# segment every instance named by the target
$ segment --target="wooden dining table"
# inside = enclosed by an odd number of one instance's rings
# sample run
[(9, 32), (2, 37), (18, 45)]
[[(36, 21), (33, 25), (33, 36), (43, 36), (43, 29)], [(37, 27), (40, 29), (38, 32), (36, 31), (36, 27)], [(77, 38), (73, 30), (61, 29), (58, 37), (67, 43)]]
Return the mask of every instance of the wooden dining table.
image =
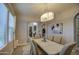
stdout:
[(32, 39), (39, 47), (49, 55), (53, 55), (57, 54), (61, 51), (64, 46), (64, 45), (56, 43), (56, 42), (48, 40), (47, 39), (45, 43), (43, 40), (43, 38), (39, 38), (41, 39)]

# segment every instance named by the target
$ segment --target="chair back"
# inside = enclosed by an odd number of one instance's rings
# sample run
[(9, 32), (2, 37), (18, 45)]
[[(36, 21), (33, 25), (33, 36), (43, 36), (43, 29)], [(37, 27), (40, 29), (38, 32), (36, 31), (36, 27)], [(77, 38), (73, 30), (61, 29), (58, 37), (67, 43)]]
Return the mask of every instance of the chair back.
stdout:
[(72, 51), (73, 47), (77, 44), (74, 42), (70, 43), (69, 43), (64, 46), (62, 50), (59, 54), (62, 55), (70, 55)]

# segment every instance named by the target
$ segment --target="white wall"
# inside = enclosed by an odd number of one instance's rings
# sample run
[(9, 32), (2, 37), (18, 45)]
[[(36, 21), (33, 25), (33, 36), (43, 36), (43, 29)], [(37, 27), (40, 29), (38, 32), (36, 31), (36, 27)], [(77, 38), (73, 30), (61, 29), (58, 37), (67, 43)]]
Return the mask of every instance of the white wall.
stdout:
[[(57, 16), (55, 15), (55, 19), (50, 22), (49, 22), (49, 24), (48, 24), (49, 26), (48, 26), (48, 31), (49, 32), (48, 35), (51, 35), (52, 34), (52, 31), (50, 30), (51, 28), (50, 27), (52, 26), (52, 24), (54, 24), (54, 23), (63, 23), (63, 36), (64, 36), (65, 42), (71, 42), (71, 41), (74, 41), (74, 22), (73, 21), (74, 21), (74, 16), (76, 15), (76, 13), (78, 13), (79, 12), (79, 6), (77, 5), (74, 6), (70, 8), (61, 12), (60, 14), (58, 14)], [(19, 43), (22, 43), (23, 42), (23, 43), (26, 42), (27, 39), (27, 34), (29, 33), (27, 31), (28, 22), (27, 22), (30, 19), (24, 18), (25, 17), (21, 18), (21, 17), (18, 17), (18, 19), (17, 19), (17, 24), (16, 25), (18, 25), (16, 26), (16, 39), (19, 40)], [(40, 30), (40, 25), (38, 31)], [(24, 18), (24, 19), (23, 18)], [(33, 18), (32, 18), (33, 19)]]
[[(28, 39), (28, 24), (32, 22), (36, 22), (39, 23), (37, 19), (36, 21), (36, 19), (31, 17), (30, 20), (28, 17), (24, 16), (17, 16), (16, 25), (16, 40), (20, 41), (19, 42), (19, 44), (26, 43), (27, 43)], [(40, 30), (38, 29), (37, 28), (38, 31), (37, 32)], [(34, 21), (34, 19), (35, 19), (35, 20)], [(38, 25), (38, 27), (39, 27), (39, 26)]]
[(16, 40), (18, 40), (19, 44), (23, 44), (26, 43), (28, 38), (27, 37), (27, 33), (28, 35), (27, 29), (28, 23), (19, 17), (18, 19), (17, 17), (16, 26)]
[(69, 9), (64, 11), (63, 10), (61, 14), (60, 12), (60, 14), (57, 18), (56, 17), (54, 21), (53, 19), (51, 23), (50, 21), (50, 25), (48, 27), (48, 32), (50, 32), (49, 35), (51, 35), (52, 31), (51, 32), (50, 27), (53, 25), (51, 24), (58, 23), (63, 23), (63, 34), (65, 41), (65, 42), (69, 42), (74, 41), (74, 17), (79, 11), (79, 6), (75, 6)]

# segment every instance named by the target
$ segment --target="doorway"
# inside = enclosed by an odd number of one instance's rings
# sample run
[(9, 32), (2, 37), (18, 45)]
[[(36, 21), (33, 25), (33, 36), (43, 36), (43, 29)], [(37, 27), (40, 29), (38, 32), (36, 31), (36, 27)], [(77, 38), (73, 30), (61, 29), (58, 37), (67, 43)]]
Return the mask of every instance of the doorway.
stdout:
[(74, 18), (74, 40), (77, 42), (79, 42), (79, 13), (77, 13)]
[(32, 22), (28, 24), (28, 37), (29, 39), (35, 37), (36, 37), (36, 36), (38, 33), (38, 23), (36, 22)]

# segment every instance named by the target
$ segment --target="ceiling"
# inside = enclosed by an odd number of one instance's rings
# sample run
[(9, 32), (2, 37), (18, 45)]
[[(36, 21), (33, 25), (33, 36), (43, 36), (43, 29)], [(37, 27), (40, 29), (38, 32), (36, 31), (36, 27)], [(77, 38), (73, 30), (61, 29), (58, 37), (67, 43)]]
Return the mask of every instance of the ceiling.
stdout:
[(31, 18), (35, 18), (40, 19), (41, 15), (46, 12), (50, 12), (48, 11), (52, 12), (56, 13), (54, 14), (57, 15), (64, 11), (69, 9), (70, 8), (71, 8), (77, 5), (78, 4), (63, 4), (65, 3), (61, 4), (57, 3), (58, 4), (54, 3), (16, 3), (12, 5), (15, 7), (15, 11), (18, 16), (25, 16)]

